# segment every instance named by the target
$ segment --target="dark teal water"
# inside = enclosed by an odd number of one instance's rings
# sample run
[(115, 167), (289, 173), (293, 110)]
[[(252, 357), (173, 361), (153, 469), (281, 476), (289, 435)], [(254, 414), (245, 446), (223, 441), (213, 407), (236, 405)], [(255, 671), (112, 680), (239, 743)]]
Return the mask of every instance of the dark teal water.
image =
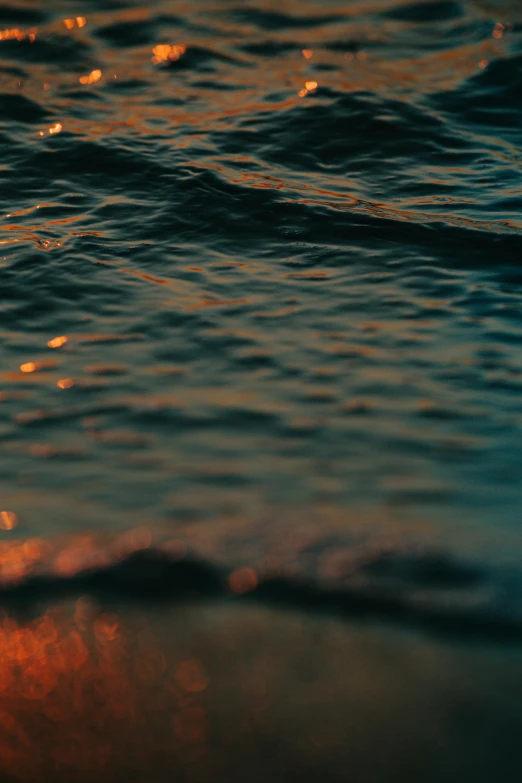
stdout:
[[(0, 504), (5, 532), (4, 579), (24, 580), (40, 556), (60, 575), (76, 573), (96, 534), (96, 565), (122, 535), (130, 550), (169, 539), (213, 565), (247, 569), (247, 586), (267, 574), (394, 600), (411, 608), (519, 626), (521, 614), (522, 386), (522, 219), (522, 10), (517, 2), (439, 2), (270, 0), (41, 1), (0, 5), (0, 167)], [(48, 552), (66, 540), (73, 561), (49, 560)], [(31, 539), (14, 566), (9, 541)]]

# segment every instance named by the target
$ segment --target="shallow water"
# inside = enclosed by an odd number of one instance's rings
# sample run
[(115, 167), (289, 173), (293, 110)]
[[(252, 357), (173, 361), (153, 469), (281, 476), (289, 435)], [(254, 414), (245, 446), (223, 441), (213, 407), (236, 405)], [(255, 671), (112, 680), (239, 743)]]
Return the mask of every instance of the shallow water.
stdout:
[(54, 1), (0, 5), (1, 157), (0, 222), (0, 467), (4, 581), (21, 581), (37, 567), (68, 578), (86, 564), (105, 567), (115, 535), (124, 554), (160, 541), (226, 569), (242, 569), (237, 593), (255, 586), (266, 574), (369, 595), (391, 594), (402, 605), (521, 621), (519, 516), (522, 481), (521, 232), (522, 12), (516, 2), (449, 2), (245, 0)]
[(405, 783), (416, 779), (431, 783), (489, 782), (493, 779), (518, 781), (522, 770), (518, 729), (522, 722), (519, 651), (463, 650), (381, 627), (349, 626), (330, 618), (314, 618), (257, 607), (247, 611), (218, 603), (153, 608), (136, 605), (131, 611), (117, 603), (99, 606), (83, 599), (77, 603), (66, 601), (31, 622), (12, 619), (2, 625), (2, 658), (0, 698), (2, 781), (36, 783), (93, 783), (184, 782), (215, 783), (245, 778), (254, 783), (293, 781), (315, 783), (325, 778), (335, 783), (350, 779), (375, 783)]

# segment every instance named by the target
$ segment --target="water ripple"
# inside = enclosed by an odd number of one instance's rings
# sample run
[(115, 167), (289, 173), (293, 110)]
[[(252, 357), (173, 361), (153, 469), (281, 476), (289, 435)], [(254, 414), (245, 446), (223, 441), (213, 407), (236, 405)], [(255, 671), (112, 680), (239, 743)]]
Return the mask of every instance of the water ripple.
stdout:
[[(213, 521), (224, 529), (240, 518), (251, 543), (229, 551), (231, 567), (263, 548), (266, 535), (295, 537), (310, 514), (321, 529), (331, 512), (346, 535), (370, 512), (378, 527), (417, 536), (460, 562), (517, 559), (520, 549), (517, 525), (522, 480), (520, 434), (522, 428), (520, 338), (521, 158), (519, 149), (522, 15), (515, 3), (375, 0), (368, 2), (161, 0), (86, 4), (80, 17), (68, 0), (57, 0), (43, 11), (38, 0), (28, 0), (22, 8), (0, 6), (0, 96), (3, 154), (0, 170), (0, 417), (2, 505), (17, 516), (24, 536), (46, 536), (96, 527), (106, 531), (143, 524), (154, 530)], [(285, 580), (292, 571), (292, 553), (287, 551)]]

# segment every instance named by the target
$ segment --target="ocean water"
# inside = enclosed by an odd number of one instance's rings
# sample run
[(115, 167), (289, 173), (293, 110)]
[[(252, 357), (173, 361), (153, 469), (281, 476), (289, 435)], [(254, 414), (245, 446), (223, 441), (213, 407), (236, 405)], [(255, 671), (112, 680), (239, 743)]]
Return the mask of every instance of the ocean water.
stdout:
[(173, 0), (86, 2), (28, 0), (0, 6), (0, 439), (1, 573), (5, 587), (25, 590), (33, 577), (70, 584), (86, 567), (110, 583), (112, 564), (130, 553), (136, 589), (157, 557), (165, 567), (155, 592), (172, 590), (170, 564), (196, 560), (216, 590), (274, 596), (275, 584), (297, 601), (339, 605), (472, 631), (521, 633), (522, 367), (522, 217), (522, 11), (518, 2), (357, 0)]
[(522, 482), (520, 313), (522, 65), (519, 5), (505, 2), (210, 2), (25, 2), (0, 7), (1, 140), (0, 237), (0, 439), (1, 507), (8, 512), (5, 537), (44, 540), (87, 534), (114, 536), (137, 528), (154, 541), (171, 537), (231, 567), (277, 562), (278, 574), (306, 573), (313, 579), (343, 580), (371, 558), (387, 577), (405, 589), (409, 572), (431, 570), (494, 569), (494, 584), (520, 557), (519, 514)]
[(520, 780), (520, 641), (522, 637), (522, 270), (522, 6), (510, 0), (13, 0), (0, 6), (0, 599), (0, 724), (0, 774), (5, 781), (171, 781), (221, 783), (242, 776), (254, 781), (343, 780), (386, 782)]

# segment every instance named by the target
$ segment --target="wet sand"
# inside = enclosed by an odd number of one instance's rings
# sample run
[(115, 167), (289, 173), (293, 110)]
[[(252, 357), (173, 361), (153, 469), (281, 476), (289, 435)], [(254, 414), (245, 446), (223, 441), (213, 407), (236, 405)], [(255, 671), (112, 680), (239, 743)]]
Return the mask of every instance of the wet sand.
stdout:
[(31, 782), (122, 781), (224, 783), (230, 781), (348, 781), (383, 783), (519, 780), (522, 769), (519, 735), (522, 728), (522, 662), (518, 645), (495, 646), (473, 641), (440, 640), (431, 635), (398, 630), (384, 624), (357, 622), (252, 604), (215, 601), (132, 605), (111, 601), (104, 604), (84, 596), (41, 607), (30, 617), (4, 615), (1, 628), (0, 689), (0, 765), (2, 780)]

